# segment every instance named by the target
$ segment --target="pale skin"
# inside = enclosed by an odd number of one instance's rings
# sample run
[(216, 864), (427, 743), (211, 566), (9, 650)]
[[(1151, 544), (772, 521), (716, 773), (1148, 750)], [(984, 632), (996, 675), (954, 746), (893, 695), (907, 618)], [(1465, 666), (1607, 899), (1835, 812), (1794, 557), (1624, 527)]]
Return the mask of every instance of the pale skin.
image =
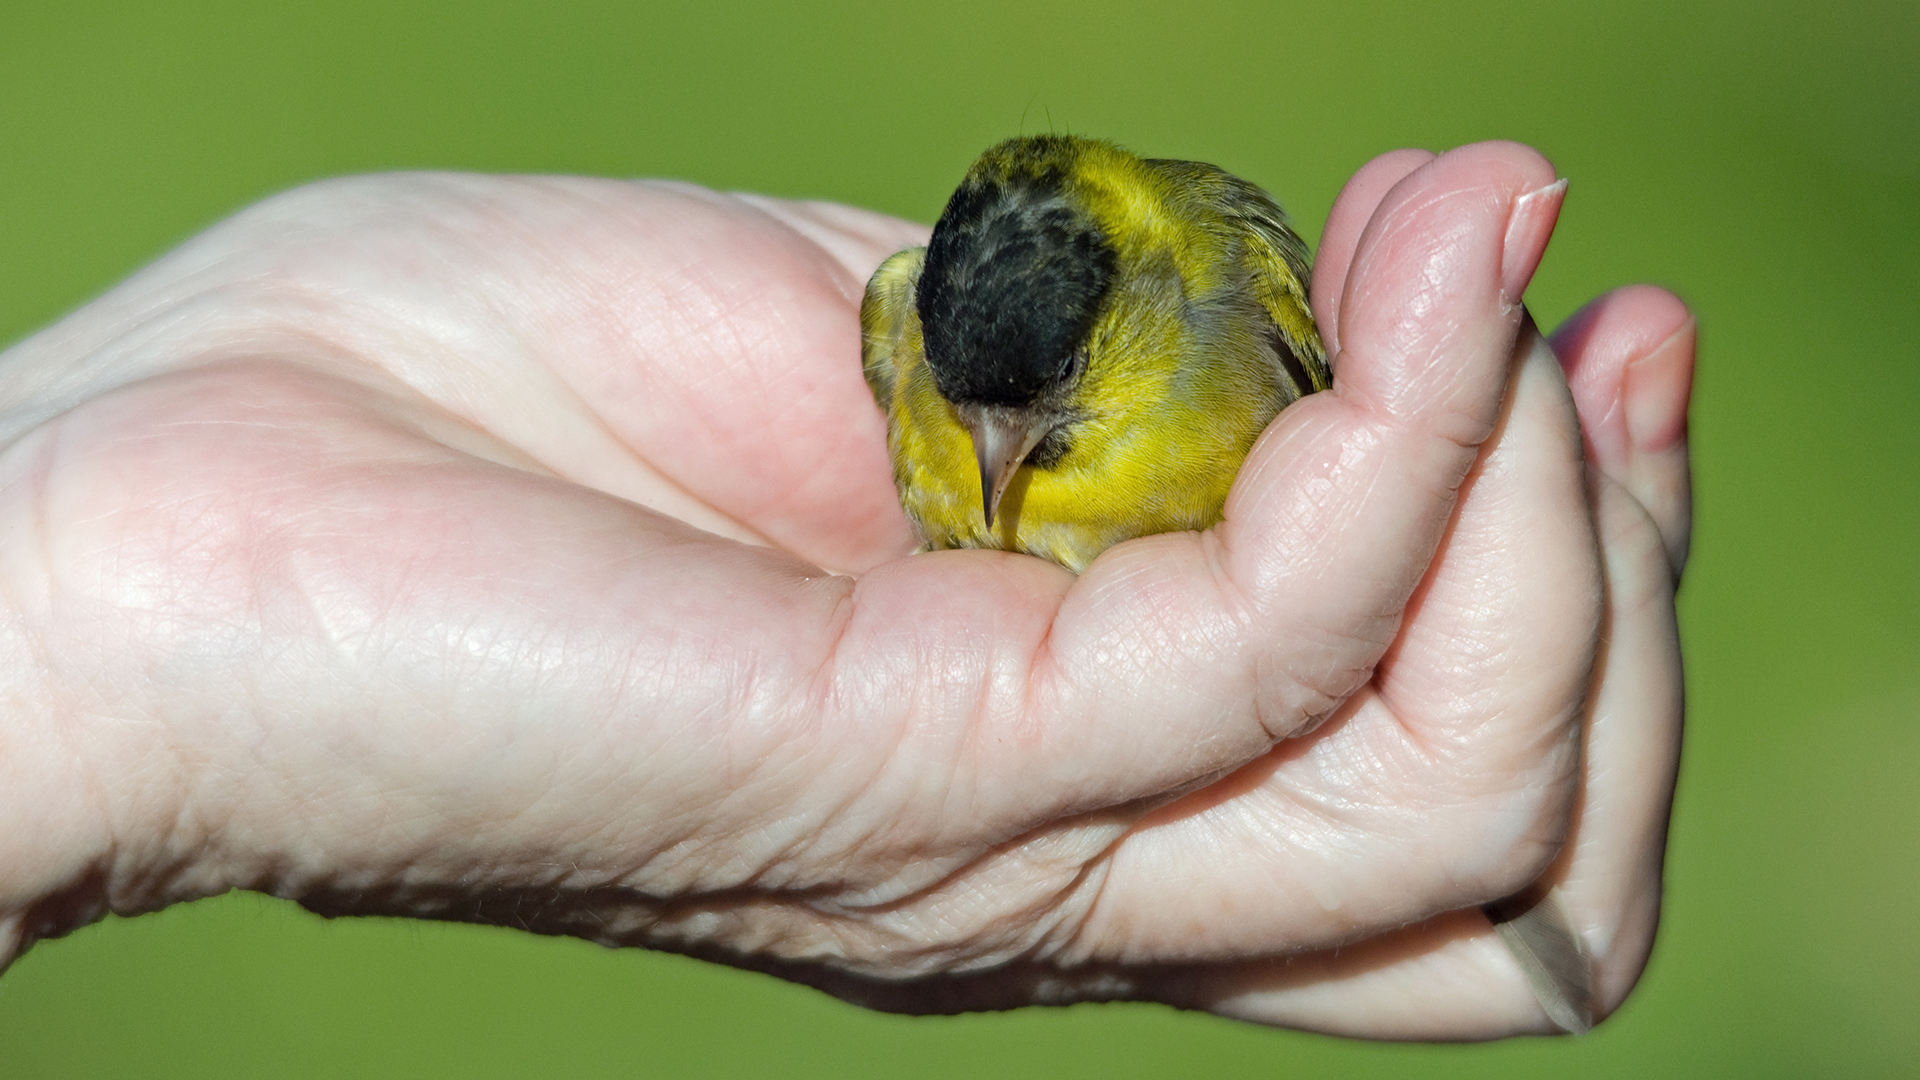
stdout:
[(1078, 578), (1036, 558), (977, 550), (919, 555), (891, 488), (882, 420), (860, 376), (856, 311), (866, 274), (926, 228), (848, 208), (715, 194), (679, 185), (465, 176), (378, 176), (309, 186), (237, 215), (0, 358), (0, 959), (87, 921), (243, 888), (292, 898), (318, 911), (477, 920), (695, 954), (766, 970), (878, 1008), (931, 1012), (1108, 997), (1158, 1000), (1266, 1023), (1378, 1038), (1474, 1039), (1550, 1029), (1477, 906), (1548, 877), (1595, 955), (1601, 1013), (1624, 1000), (1652, 949), (1682, 708), (1673, 596), (1690, 530), (1684, 417), (1694, 355), (1692, 317), (1672, 295), (1642, 286), (1602, 296), (1555, 335), (1557, 355), (1512, 363), (1525, 289), (1561, 204), (1552, 167), (1525, 147), (1486, 143), (1439, 156), (1405, 150), (1370, 162), (1346, 188), (1325, 229), (1312, 293), (1337, 384), (1284, 412), (1248, 458), (1220, 527), (1112, 548)]

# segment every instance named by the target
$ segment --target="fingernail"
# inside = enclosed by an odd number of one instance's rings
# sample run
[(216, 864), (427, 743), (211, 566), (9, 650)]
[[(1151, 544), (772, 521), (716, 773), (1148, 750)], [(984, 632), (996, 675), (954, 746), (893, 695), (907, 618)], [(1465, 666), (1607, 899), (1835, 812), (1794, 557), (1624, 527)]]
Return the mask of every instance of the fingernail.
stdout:
[(1501, 274), (1502, 297), (1508, 305), (1518, 304), (1537, 266), (1552, 232), (1567, 189), (1567, 178), (1562, 178), (1549, 185), (1521, 195), (1514, 201), (1503, 243)]
[(1652, 351), (1628, 364), (1622, 380), (1625, 419), (1629, 437), (1636, 450), (1646, 453), (1664, 451), (1684, 437), (1693, 375), (1697, 325), (1690, 317), (1683, 325)]

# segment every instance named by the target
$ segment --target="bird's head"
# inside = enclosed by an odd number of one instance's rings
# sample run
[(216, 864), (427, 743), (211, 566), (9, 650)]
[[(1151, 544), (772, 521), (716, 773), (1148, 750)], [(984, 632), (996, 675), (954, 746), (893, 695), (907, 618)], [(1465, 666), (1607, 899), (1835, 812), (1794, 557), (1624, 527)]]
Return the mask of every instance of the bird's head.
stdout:
[(988, 151), (973, 168), (936, 223), (915, 294), (927, 363), (939, 391), (971, 434), (979, 463), (985, 517), (990, 526), (1006, 487), (1022, 463), (1042, 465), (1062, 452), (1060, 428), (1075, 417), (1070, 398), (1088, 363), (1088, 339), (1114, 278), (1117, 254), (1095, 219), (1073, 196), (1069, 180), (1076, 140), (1051, 135), (1009, 141)]

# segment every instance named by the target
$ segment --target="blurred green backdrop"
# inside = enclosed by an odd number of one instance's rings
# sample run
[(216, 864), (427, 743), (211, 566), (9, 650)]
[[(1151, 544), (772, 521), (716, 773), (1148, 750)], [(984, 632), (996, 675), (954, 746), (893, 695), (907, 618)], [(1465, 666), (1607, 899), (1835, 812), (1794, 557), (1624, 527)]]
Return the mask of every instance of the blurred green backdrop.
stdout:
[(1667, 0), (1535, 4), (1463, 2), (1420, 12), (1373, 0), (1254, 4), (829, 4), (817, 10), (720, 0), (419, 3), (373, 0), (278, 6), (228, 0), (86, 3), (0, 0), (0, 343), (17, 341), (201, 227), (256, 198), (311, 178), (364, 170), (446, 168), (682, 177), (715, 186), (850, 201), (929, 221), (972, 156), (995, 138), (1052, 127), (1107, 136), (1148, 154), (1215, 161), (1280, 193), (1311, 237), (1350, 171), (1381, 150), (1506, 137), (1540, 146), (1573, 181), (1567, 211), (1529, 300), (1548, 325), (1600, 290), (1643, 279), (1674, 287), (1701, 313), (1704, 350), (1694, 417), (1700, 525), (1683, 603), (1692, 711), (1670, 863), (1669, 917), (1647, 979), (1621, 1015), (1587, 1039), (1466, 1047), (1379, 1047), (1266, 1030), (1133, 1005), (925, 1021), (870, 1015), (785, 984), (689, 961), (468, 927), (316, 919), (278, 902), (243, 895), (100, 925), (34, 949), (0, 980), (0, 1072), (9, 1077), (708, 1076), (1860, 1076), (1920, 1071), (1920, 428), (1910, 412), (1920, 401), (1920, 4), (1672, 4)]

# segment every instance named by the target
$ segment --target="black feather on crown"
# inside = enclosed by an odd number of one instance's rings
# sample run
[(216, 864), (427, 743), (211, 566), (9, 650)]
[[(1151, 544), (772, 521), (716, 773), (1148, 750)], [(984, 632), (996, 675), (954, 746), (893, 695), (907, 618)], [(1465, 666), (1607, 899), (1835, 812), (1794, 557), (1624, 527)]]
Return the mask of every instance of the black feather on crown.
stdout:
[(1114, 274), (1115, 252), (1091, 216), (1064, 197), (1061, 172), (1051, 169), (1037, 173), (968, 181), (955, 192), (934, 228), (916, 294), (928, 365), (943, 396), (956, 403), (1005, 406), (1026, 406), (1075, 377), (1083, 345)]

